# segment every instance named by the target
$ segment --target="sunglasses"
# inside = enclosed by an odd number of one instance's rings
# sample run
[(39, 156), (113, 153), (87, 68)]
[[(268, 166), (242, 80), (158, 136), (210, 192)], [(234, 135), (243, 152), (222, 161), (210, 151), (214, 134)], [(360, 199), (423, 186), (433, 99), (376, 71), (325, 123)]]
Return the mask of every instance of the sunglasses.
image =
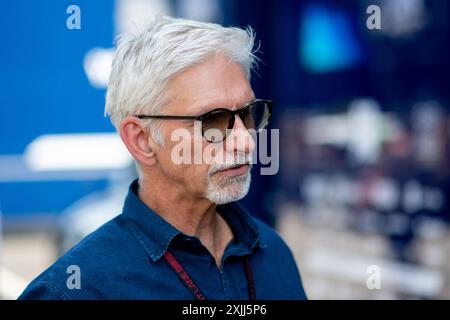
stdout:
[(231, 110), (223, 108), (214, 109), (204, 114), (197, 116), (165, 115), (136, 115), (137, 118), (142, 119), (182, 120), (192, 120), (201, 122), (202, 134), (203, 138), (209, 142), (214, 143), (220, 142), (226, 139), (234, 125), (236, 116), (237, 114), (242, 121), (247, 129), (253, 129), (257, 132), (263, 129), (267, 128), (272, 112), (272, 100), (257, 99), (250, 102), (240, 109), (236, 110)]

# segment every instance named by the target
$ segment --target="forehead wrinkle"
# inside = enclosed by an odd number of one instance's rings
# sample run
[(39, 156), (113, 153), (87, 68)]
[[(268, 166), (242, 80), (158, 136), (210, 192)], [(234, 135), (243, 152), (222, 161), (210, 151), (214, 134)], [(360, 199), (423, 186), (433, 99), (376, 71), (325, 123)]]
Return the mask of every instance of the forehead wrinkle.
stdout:
[(253, 92), (249, 95), (244, 98), (239, 98), (227, 100), (219, 99), (221, 100), (215, 100), (211, 99), (209, 102), (208, 100), (202, 103), (195, 103), (196, 106), (195, 109), (199, 114), (203, 113), (219, 108), (234, 110), (240, 109), (248, 103), (255, 99)]

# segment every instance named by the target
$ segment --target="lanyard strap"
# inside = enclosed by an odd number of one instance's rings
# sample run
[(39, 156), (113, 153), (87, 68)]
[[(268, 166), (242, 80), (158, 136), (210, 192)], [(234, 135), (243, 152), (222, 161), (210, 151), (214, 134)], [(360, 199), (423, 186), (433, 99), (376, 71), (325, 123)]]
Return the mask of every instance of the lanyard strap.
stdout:
[[(202, 292), (198, 286), (181, 264), (178, 261), (168, 249), (164, 254), (164, 258), (171, 268), (177, 275), (183, 283), (197, 300), (207, 300), (206, 296)], [(244, 256), (244, 264), (246, 276), (248, 284), (248, 289), (250, 300), (256, 300), (256, 291), (252, 272), (248, 258), (248, 256)]]
[(248, 288), (250, 300), (256, 300), (256, 291), (254, 283), (253, 275), (248, 257), (247, 254), (244, 258), (245, 271), (248, 285)]

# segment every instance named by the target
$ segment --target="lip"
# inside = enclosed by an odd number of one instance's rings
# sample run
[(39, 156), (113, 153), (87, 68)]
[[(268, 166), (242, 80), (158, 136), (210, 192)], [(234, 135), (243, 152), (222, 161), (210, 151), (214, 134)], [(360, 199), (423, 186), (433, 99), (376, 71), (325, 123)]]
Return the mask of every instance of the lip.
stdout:
[(249, 164), (244, 164), (235, 167), (219, 171), (221, 173), (228, 176), (236, 176), (246, 174), (249, 169)]

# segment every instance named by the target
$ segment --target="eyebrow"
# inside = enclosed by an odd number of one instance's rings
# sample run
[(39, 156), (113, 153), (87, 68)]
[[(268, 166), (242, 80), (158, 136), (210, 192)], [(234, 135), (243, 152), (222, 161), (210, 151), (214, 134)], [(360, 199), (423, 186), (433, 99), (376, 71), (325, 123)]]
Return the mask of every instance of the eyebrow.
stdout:
[[(202, 106), (196, 114), (196, 116), (199, 116), (204, 114), (215, 109), (229, 109), (229, 107), (220, 107), (220, 105), (226, 105), (224, 104), (219, 103), (217, 104), (210, 104)], [(253, 95), (251, 99), (246, 102), (238, 107), (238, 109), (239, 109), (256, 100), (256, 97)]]

